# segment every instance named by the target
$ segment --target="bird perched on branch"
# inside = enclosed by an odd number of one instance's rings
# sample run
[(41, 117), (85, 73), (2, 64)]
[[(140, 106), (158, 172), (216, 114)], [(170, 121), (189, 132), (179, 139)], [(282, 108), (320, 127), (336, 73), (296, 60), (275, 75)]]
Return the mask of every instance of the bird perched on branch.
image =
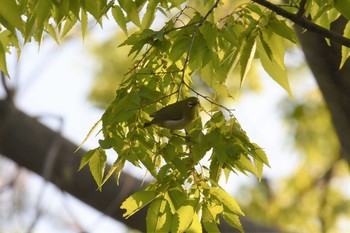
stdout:
[(200, 103), (197, 97), (190, 97), (186, 99), (167, 106), (155, 112), (150, 115), (153, 119), (151, 121), (144, 124), (144, 127), (147, 127), (153, 124), (155, 124), (161, 127), (170, 129), (171, 131), (185, 128), (189, 124), (196, 118), (197, 114), (197, 107)]

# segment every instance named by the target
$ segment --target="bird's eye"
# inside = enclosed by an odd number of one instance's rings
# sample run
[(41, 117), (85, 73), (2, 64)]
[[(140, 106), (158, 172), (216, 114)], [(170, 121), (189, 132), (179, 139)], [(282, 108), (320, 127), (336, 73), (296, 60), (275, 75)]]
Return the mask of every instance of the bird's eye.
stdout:
[(194, 107), (199, 103), (195, 102), (188, 102), (188, 107), (192, 108), (193, 107)]

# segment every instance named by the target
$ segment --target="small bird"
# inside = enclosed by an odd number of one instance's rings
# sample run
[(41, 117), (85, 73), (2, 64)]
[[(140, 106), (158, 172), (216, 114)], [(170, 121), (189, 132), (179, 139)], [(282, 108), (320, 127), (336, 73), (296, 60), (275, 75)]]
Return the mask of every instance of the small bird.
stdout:
[(186, 99), (167, 106), (151, 114), (150, 116), (153, 117), (153, 120), (144, 124), (144, 127), (147, 127), (153, 124), (159, 125), (161, 127), (170, 129), (171, 131), (185, 128), (189, 124), (195, 119), (197, 115), (197, 110), (196, 112), (197, 107), (200, 103), (197, 97), (190, 97)]

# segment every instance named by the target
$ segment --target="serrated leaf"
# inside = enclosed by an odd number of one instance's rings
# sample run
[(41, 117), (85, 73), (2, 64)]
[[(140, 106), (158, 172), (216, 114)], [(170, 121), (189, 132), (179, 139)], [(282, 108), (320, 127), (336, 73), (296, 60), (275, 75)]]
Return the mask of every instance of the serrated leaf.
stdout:
[(72, 16), (68, 19), (66, 19), (63, 29), (61, 33), (61, 38), (64, 38), (67, 34), (73, 27), (77, 22), (78, 19), (76, 17)]
[(0, 69), (5, 75), (9, 77), (9, 74), (7, 68), (6, 57), (6, 53), (4, 48), (1, 42), (0, 45)]
[(146, 219), (147, 232), (158, 233), (166, 232), (170, 232), (172, 217), (171, 208), (170, 210), (169, 203), (164, 199), (157, 199), (152, 203), (148, 209)]
[(153, 22), (155, 17), (156, 7), (158, 3), (158, 1), (154, 0), (149, 0), (147, 5), (146, 12), (143, 17), (142, 20), (142, 29), (145, 29), (150, 27)]
[(254, 37), (250, 37), (246, 42), (241, 52), (240, 61), (240, 72), (241, 76), (240, 85), (242, 85), (249, 70), (255, 54), (256, 48), (256, 44), (255, 39)]
[(13, 31), (13, 27), (17, 29), (22, 32), (23, 32), (23, 22), (21, 16), (21, 12), (17, 4), (16, 5), (16, 1), (0, 0), (0, 16), (7, 21), (8, 24), (9, 22), (9, 27), (8, 29), (15, 33), (15, 31)]
[(87, 31), (88, 21), (88, 16), (85, 10), (82, 9), (81, 12), (80, 20), (81, 24), (82, 36), (84, 40)]
[(257, 42), (261, 43), (261, 45), (265, 51), (266, 54), (269, 58), (271, 61), (273, 58), (273, 56), (272, 51), (270, 47), (262, 35), (262, 33), (259, 33), (259, 41)]
[(264, 164), (259, 160), (255, 158), (254, 159), (254, 163), (257, 173), (258, 174), (256, 174), (259, 180), (260, 181), (261, 181), (263, 170), (263, 166)]
[(98, 151), (98, 148), (91, 150), (85, 153), (81, 159), (80, 165), (78, 171), (79, 171), (87, 164), (88, 164), (89, 161), (96, 152), (97, 149)]
[(291, 27), (287, 25), (286, 21), (274, 19), (269, 22), (269, 27), (273, 32), (282, 37), (292, 42), (292, 43), (296, 43), (297, 41), (297, 37), (295, 32)]
[(116, 22), (126, 35), (127, 35), (127, 22), (126, 17), (125, 17), (123, 12), (119, 6), (115, 5), (112, 9), (112, 15)]
[(258, 159), (269, 167), (270, 167), (268, 159), (266, 154), (264, 150), (260, 148), (257, 144), (253, 143), (251, 144), (256, 148), (253, 153), (254, 156), (258, 158)]
[(47, 24), (45, 28), (46, 28), (46, 30), (55, 41), (58, 45), (59, 43), (59, 39), (57, 33), (57, 32), (54, 26), (50, 24)]
[(195, 212), (192, 218), (192, 221), (189, 227), (187, 228), (186, 233), (196, 233), (203, 232), (202, 229), (201, 223), (200, 223), (198, 214), (196, 213)]
[(101, 186), (103, 179), (106, 163), (107, 157), (104, 150), (103, 150), (99, 148), (95, 150), (95, 151), (89, 160), (89, 164), (90, 170), (95, 181), (96, 182), (99, 189), (101, 192)]
[(185, 232), (191, 223), (193, 216), (195, 212), (194, 207), (194, 203), (193, 201), (189, 201), (182, 205), (176, 212), (172, 220), (171, 227), (171, 232)]
[(240, 222), (239, 218), (236, 214), (224, 212), (223, 215), (224, 218), (226, 222), (227, 222), (232, 226), (239, 230), (241, 230), (239, 231), (243, 233), (245, 232)]
[(274, 44), (271, 48), (273, 52), (273, 59), (271, 60), (267, 54), (262, 46), (258, 44), (257, 48), (259, 53), (261, 63), (266, 72), (269, 74), (272, 79), (278, 83), (281, 87), (285, 89), (291, 98), (293, 98), (293, 95), (290, 88), (289, 81), (287, 75), (287, 71), (284, 64), (284, 51), (285, 49), (283, 44), (282, 46), (283, 41), (280, 40), (276, 38), (278, 36), (272, 36), (271, 40), (268, 41), (269, 44)]
[(74, 152), (75, 153), (79, 150), (88, 139), (96, 129), (102, 121), (101, 119), (97, 121), (94, 125), (89, 131), (88, 134), (87, 134), (82, 142)]
[(156, 199), (159, 193), (155, 190), (144, 190), (137, 192), (127, 198), (122, 204), (120, 208), (126, 210), (126, 211), (123, 215), (126, 219), (133, 215), (136, 212), (142, 208), (155, 199)]
[(116, 181), (118, 186), (119, 184), (119, 178), (123, 168), (125, 164), (125, 159), (122, 157), (118, 157), (118, 158), (113, 164), (104, 178), (103, 182), (102, 182), (101, 186), (107, 181), (114, 172), (116, 172)]
[(207, 204), (204, 204), (202, 208), (202, 221), (204, 228), (207, 232), (214, 233), (216, 232), (219, 233), (220, 231), (217, 225), (218, 223), (218, 216), (221, 212), (222, 214), (223, 209), (222, 207), (217, 205), (215, 206)]
[(175, 62), (180, 59), (183, 54), (188, 50), (189, 42), (189, 38), (187, 37), (183, 37), (175, 41), (169, 54), (169, 57), (171, 61)]
[(167, 193), (165, 198), (167, 198), (170, 206), (173, 212), (177, 212), (175, 211), (180, 208), (182, 204), (186, 201), (187, 197), (186, 192), (178, 187), (177, 188), (169, 190)]
[[(345, 46), (342, 46), (341, 53), (341, 61), (339, 70), (340, 69), (341, 69), (347, 60), (350, 56), (350, 48)], [(350, 20), (346, 25), (344, 29), (343, 36), (349, 38), (350, 38)]]
[(350, 13), (349, 8), (350, 10), (350, 0), (334, 0), (334, 5), (337, 10), (344, 16), (349, 20), (350, 20)]
[(224, 211), (229, 211), (236, 214), (244, 216), (244, 214), (237, 203), (233, 198), (231, 195), (221, 188), (217, 187), (211, 187), (213, 188), (209, 188), (209, 194), (216, 198), (223, 206), (224, 207)]
[(251, 161), (245, 156), (241, 156), (239, 160), (235, 161), (235, 167), (237, 168), (244, 173), (246, 173), (243, 171), (246, 171), (250, 172), (255, 175), (257, 175), (257, 173), (256, 169), (253, 165)]

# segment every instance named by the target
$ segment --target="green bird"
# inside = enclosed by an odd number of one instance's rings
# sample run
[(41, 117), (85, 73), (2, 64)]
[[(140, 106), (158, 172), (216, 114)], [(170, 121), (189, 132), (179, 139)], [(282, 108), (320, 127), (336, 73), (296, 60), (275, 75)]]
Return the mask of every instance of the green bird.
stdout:
[(155, 124), (161, 127), (170, 129), (171, 131), (185, 128), (189, 124), (196, 118), (197, 114), (197, 107), (200, 103), (197, 97), (190, 97), (186, 99), (167, 106), (155, 112), (150, 115), (153, 119), (151, 121), (144, 124), (144, 127), (147, 127), (153, 124)]

